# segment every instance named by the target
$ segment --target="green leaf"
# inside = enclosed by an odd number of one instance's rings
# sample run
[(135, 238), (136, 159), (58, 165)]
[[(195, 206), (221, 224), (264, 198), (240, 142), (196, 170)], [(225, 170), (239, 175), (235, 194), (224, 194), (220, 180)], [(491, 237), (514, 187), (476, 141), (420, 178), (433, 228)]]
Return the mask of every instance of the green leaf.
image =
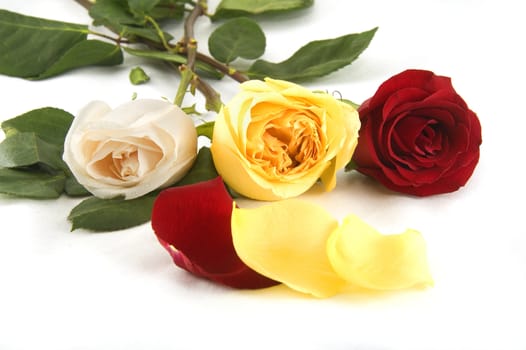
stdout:
[[(178, 64), (183, 64), (187, 62), (186, 57), (178, 54), (168, 52), (148, 50), (143, 50), (127, 48), (124, 48), (125, 52), (126, 52), (134, 56), (147, 58), (171, 62)], [(219, 79), (223, 77), (223, 75), (211, 66), (203, 62), (197, 61), (196, 64), (196, 69), (201, 72), (205, 73), (206, 75), (214, 78)]]
[(190, 1), (178, 0), (128, 0), (129, 11), (139, 20), (144, 20), (147, 15), (157, 20), (160, 20), (168, 18), (175, 19), (183, 19), (185, 9), (184, 5)]
[(130, 12), (129, 8), (128, 1), (124, 0), (98, 0), (90, 7), (89, 14), (94, 20), (94, 25), (124, 24), (133, 25), (142, 25), (146, 20), (137, 18)]
[(199, 125), (196, 127), (198, 136), (204, 136), (212, 140), (213, 134), (213, 130), (215, 122), (214, 121), (210, 121), (212, 122), (209, 122)]
[(28, 166), (39, 163), (42, 163), (56, 170), (67, 169), (67, 165), (62, 161), (62, 148), (57, 145), (45, 142), (34, 133), (27, 132), (17, 133), (7, 138), (0, 143), (0, 167), (9, 168)]
[[(117, 33), (133, 42), (136, 41), (137, 37), (142, 38), (158, 43), (162, 43), (162, 42), (155, 28), (151, 27), (137, 27), (125, 25), (114, 24), (112, 28), (114, 28)], [(166, 40), (169, 41), (173, 39), (173, 36), (168, 33), (162, 32)]]
[(109, 66), (118, 65), (123, 62), (123, 56), (120, 47), (112, 44), (97, 40), (87, 40), (78, 43), (69, 50), (53, 64), (47, 69), (39, 75), (32, 79), (43, 79), (58, 75), (64, 72), (76, 68), (94, 65), (103, 66)]
[(128, 0), (128, 5), (130, 9), (130, 11), (138, 17), (141, 18), (150, 13), (150, 11), (161, 1), (159, 0)]
[(90, 195), (90, 192), (88, 191), (81, 185), (78, 182), (72, 174), (67, 174), (66, 177), (64, 191), (68, 196), (75, 197), (85, 196)]
[(143, 84), (149, 81), (151, 79), (150, 78), (144, 71), (141, 67), (134, 67), (130, 72), (129, 76), (130, 82), (134, 85), (138, 85)]
[(7, 75), (31, 79), (41, 79), (53, 76), (74, 68), (90, 65), (112, 65), (122, 63), (122, 54), (117, 46), (94, 40), (87, 40), (88, 26), (49, 20), (18, 14), (0, 9), (0, 73)]
[(9, 137), (20, 132), (33, 132), (44, 141), (53, 144), (63, 146), (66, 135), (70, 127), (74, 117), (69, 113), (61, 109), (49, 107), (42, 108), (33, 110), (11, 119), (2, 122), (1, 126), (7, 137)]
[(283, 12), (301, 9), (311, 6), (314, 2), (314, 0), (222, 0), (217, 7), (212, 19), (213, 20), (250, 15), (257, 15), (266, 13)]
[(94, 231), (114, 231), (128, 228), (142, 224), (150, 220), (154, 201), (157, 195), (156, 193), (152, 193), (139, 198), (129, 200), (125, 200), (121, 198), (111, 199), (101, 199), (96, 197), (92, 197), (84, 200), (72, 209), (68, 217), (72, 224), (71, 231), (81, 228)]
[(279, 63), (273, 63), (263, 60), (258, 60), (254, 62), (247, 72), (250, 78), (257, 79), (261, 79), (268, 77), (292, 81), (301, 81), (326, 75), (351, 63), (367, 48), (375, 33), (377, 28), (365, 32), (347, 35), (336, 38), (311, 42), (301, 48), (297, 51), (288, 59)]
[(209, 37), (208, 44), (211, 55), (220, 62), (229, 63), (240, 57), (248, 59), (255, 59), (261, 56), (265, 52), (266, 40), (265, 35), (260, 27), (254, 20), (243, 17), (232, 19), (219, 26)]
[(150, 16), (158, 20), (167, 19), (183, 19), (185, 12), (185, 4), (190, 3), (192, 0), (161, 0), (158, 5), (149, 11)]
[[(89, 14), (94, 20), (94, 25), (102, 25), (107, 27), (116, 33), (134, 42), (137, 37), (144, 38), (161, 44), (161, 41), (154, 26), (147, 26), (146, 15), (150, 12), (150, 16), (157, 19), (168, 18), (181, 18), (184, 13), (184, 8), (179, 4), (175, 4), (170, 0), (164, 0), (156, 7), (148, 10), (153, 2), (159, 2), (157, 1), (141, 0), (133, 1), (133, 4), (129, 4), (127, 0), (98, 0), (90, 9)], [(167, 41), (173, 38), (169, 33), (163, 33)]]
[(45, 199), (58, 198), (63, 191), (65, 180), (65, 176), (62, 174), (51, 174), (40, 172), (31, 172), (18, 169), (14, 169), (0, 168), (0, 193), (22, 197), (40, 199)]
[(175, 186), (180, 186), (192, 184), (199, 182), (210, 180), (216, 178), (218, 175), (214, 165), (210, 149), (207, 147), (201, 147), (199, 151), (195, 162), (193, 166), (183, 179), (176, 183)]

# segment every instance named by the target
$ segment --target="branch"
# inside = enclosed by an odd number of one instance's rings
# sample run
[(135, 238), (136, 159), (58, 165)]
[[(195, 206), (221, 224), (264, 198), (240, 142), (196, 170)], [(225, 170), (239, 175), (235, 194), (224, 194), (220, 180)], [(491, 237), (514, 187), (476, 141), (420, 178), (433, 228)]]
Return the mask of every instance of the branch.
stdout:
[(196, 57), (198, 60), (208, 64), (228, 76), (240, 83), (241, 83), (246, 81), (250, 79), (244, 74), (216, 60), (211, 57), (201, 53), (197, 52)]
[[(197, 41), (194, 35), (194, 27), (198, 17), (202, 15), (206, 14), (207, 4), (207, 0), (200, 0), (185, 20), (184, 25), (184, 36), (183, 40), (180, 44), (186, 52), (187, 57), (186, 64), (182, 64), (179, 68), (181, 75), (181, 80), (176, 95), (174, 103), (179, 106), (181, 106), (188, 87), (192, 84), (192, 90), (195, 89), (195, 85), (197, 81), (194, 69), (196, 60), (197, 46)], [(205, 95), (207, 99), (208, 101), (208, 96)]]
[(197, 45), (197, 41), (194, 34), (194, 28), (197, 18), (202, 15), (206, 14), (207, 6), (207, 0), (200, 0), (186, 19), (184, 25), (184, 47), (186, 48), (187, 56), (187, 65), (190, 70), (194, 71), (195, 62), (196, 58)]

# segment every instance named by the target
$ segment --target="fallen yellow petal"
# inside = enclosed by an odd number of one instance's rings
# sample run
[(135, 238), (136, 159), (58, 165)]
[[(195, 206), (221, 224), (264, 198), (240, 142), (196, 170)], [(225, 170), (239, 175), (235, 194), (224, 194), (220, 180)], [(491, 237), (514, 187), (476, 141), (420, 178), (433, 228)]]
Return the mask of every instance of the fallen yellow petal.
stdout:
[(338, 221), (322, 208), (309, 202), (293, 199), (289, 199), (269, 204), (253, 209), (240, 209), (234, 207), (232, 217), (232, 233), (235, 249), (242, 261), (254, 270), (270, 278), (283, 283), (293, 289), (319, 297), (327, 297), (336, 294), (346, 285), (345, 281), (335, 273), (329, 261), (326, 250), (327, 239), (338, 226)]
[(353, 285), (376, 290), (393, 290), (414, 287), (432, 285), (433, 283), (429, 270), (427, 259), (425, 241), (418, 231), (408, 230), (402, 234), (392, 235), (383, 235), (354, 215), (350, 215), (344, 219), (342, 224), (333, 232), (327, 243), (327, 252), (329, 259), (337, 274)]

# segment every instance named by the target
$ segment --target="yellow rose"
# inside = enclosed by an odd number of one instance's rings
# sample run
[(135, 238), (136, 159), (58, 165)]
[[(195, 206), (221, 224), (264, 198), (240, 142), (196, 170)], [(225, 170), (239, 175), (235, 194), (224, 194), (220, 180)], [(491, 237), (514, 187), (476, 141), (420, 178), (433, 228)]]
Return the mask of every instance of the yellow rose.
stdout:
[(113, 110), (104, 102), (94, 101), (83, 108), (74, 120), (66, 137), (63, 158), (80, 184), (97, 197), (106, 198), (122, 196), (126, 199), (136, 198), (156, 189), (173, 184), (183, 177), (190, 169), (197, 155), (197, 133), (192, 119), (178, 107), (168, 102), (159, 100), (142, 99), (129, 102)]
[(268, 79), (264, 81), (254, 80), (241, 84), (241, 91), (220, 111), (215, 123), (211, 150), (216, 168), (227, 184), (237, 192), (247, 197), (260, 200), (276, 200), (297, 196), (308, 190), (320, 178), (326, 190), (332, 190), (336, 183), (336, 172), (349, 162), (356, 147), (360, 125), (358, 113), (354, 108), (325, 93), (311, 91), (293, 83), (277, 80)]

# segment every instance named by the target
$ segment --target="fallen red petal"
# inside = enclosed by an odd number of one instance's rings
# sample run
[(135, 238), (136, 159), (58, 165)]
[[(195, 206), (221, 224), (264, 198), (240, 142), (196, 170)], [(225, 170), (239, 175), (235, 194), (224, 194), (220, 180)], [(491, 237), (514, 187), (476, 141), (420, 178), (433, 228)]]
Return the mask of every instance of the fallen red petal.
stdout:
[(190, 185), (170, 188), (161, 192), (154, 204), (152, 215), (152, 227), (159, 240), (172, 257), (176, 265), (194, 274), (234, 288), (252, 289), (263, 288), (278, 284), (279, 283), (259, 274), (248, 267), (238, 257), (233, 245), (231, 231), (231, 220), (233, 201), (224, 186), (222, 179), (219, 177), (212, 180)]

